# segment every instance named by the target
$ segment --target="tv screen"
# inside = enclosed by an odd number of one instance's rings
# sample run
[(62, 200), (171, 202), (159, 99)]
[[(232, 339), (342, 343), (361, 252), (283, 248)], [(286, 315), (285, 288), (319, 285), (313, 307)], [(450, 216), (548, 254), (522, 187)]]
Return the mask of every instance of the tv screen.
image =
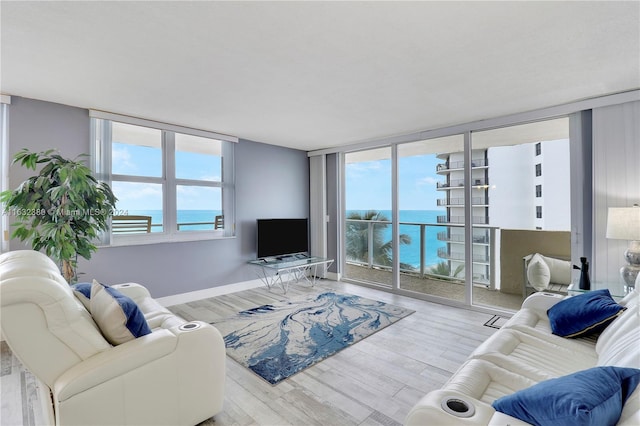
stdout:
[(308, 219), (295, 219), (257, 219), (257, 258), (284, 256), (308, 252)]

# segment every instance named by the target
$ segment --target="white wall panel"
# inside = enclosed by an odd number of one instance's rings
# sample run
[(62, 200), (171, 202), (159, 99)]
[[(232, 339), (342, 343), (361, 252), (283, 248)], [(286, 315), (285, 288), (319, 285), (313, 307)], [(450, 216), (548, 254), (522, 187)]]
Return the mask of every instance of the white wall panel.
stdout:
[(310, 254), (314, 256), (326, 257), (327, 249), (326, 240), (327, 242), (326, 215), (326, 172), (325, 155), (309, 156), (310, 190)]
[(619, 269), (624, 264), (623, 253), (628, 245), (627, 241), (609, 239), (605, 238), (608, 207), (626, 207), (640, 202), (640, 101), (596, 108), (593, 111), (593, 228), (594, 255), (592, 281), (611, 283), (610, 287), (623, 284), (619, 274)]

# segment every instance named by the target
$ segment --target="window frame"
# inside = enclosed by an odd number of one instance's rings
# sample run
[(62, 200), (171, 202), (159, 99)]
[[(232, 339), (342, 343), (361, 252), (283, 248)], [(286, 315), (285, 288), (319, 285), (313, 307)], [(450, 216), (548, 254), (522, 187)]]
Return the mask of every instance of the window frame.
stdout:
[[(0, 95), (0, 168), (2, 171), (0, 178), (0, 191), (4, 191), (8, 189), (9, 181), (9, 145), (8, 136), (9, 106), (11, 103), (11, 97), (7, 95)], [(10, 223), (8, 215), (0, 214), (0, 253), (9, 251), (10, 233)], [(4, 202), (0, 206), (0, 212), (4, 212)]]
[[(115, 182), (149, 183), (162, 185), (162, 198), (163, 226), (162, 232), (142, 233), (115, 235), (110, 231), (103, 234), (99, 245), (106, 246), (121, 246), (146, 244), (235, 238), (235, 193), (234, 146), (238, 141), (236, 137), (147, 120), (98, 111), (90, 111), (92, 147), (91, 164), (97, 178), (111, 185)], [(112, 153), (111, 121), (161, 130), (162, 170), (162, 177), (128, 175), (112, 173)], [(177, 186), (191, 186), (220, 188), (222, 195), (222, 209), (225, 219), (225, 228), (220, 230), (189, 230), (179, 231), (177, 225)], [(175, 170), (175, 137), (177, 133), (217, 140), (221, 143), (222, 175), (219, 181), (177, 178)]]

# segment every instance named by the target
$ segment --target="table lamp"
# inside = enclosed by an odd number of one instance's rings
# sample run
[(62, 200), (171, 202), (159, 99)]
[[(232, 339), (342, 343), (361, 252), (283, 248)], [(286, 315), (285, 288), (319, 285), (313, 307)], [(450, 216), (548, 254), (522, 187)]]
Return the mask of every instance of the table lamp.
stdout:
[(627, 286), (628, 291), (632, 291), (635, 286), (635, 281), (640, 269), (640, 207), (636, 204), (632, 207), (609, 207), (608, 212), (606, 238), (615, 239), (629, 240), (629, 245), (624, 254), (627, 264), (620, 269), (620, 273)]

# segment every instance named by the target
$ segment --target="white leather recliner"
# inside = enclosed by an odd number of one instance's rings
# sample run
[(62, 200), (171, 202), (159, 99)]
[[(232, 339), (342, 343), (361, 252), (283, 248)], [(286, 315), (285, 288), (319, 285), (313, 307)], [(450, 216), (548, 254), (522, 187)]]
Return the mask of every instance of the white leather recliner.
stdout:
[(221, 412), (224, 393), (225, 369), (225, 348), (223, 338), (216, 328), (204, 322), (187, 322), (159, 305), (142, 285), (130, 283), (113, 286), (136, 302), (144, 314), (152, 333), (116, 346), (108, 343), (88, 312), (61, 275), (55, 263), (43, 254), (35, 251), (11, 251), (0, 256), (0, 281), (1, 323), (3, 335), (14, 354), (49, 390), (51, 404), (45, 409), (52, 425), (194, 425)]

